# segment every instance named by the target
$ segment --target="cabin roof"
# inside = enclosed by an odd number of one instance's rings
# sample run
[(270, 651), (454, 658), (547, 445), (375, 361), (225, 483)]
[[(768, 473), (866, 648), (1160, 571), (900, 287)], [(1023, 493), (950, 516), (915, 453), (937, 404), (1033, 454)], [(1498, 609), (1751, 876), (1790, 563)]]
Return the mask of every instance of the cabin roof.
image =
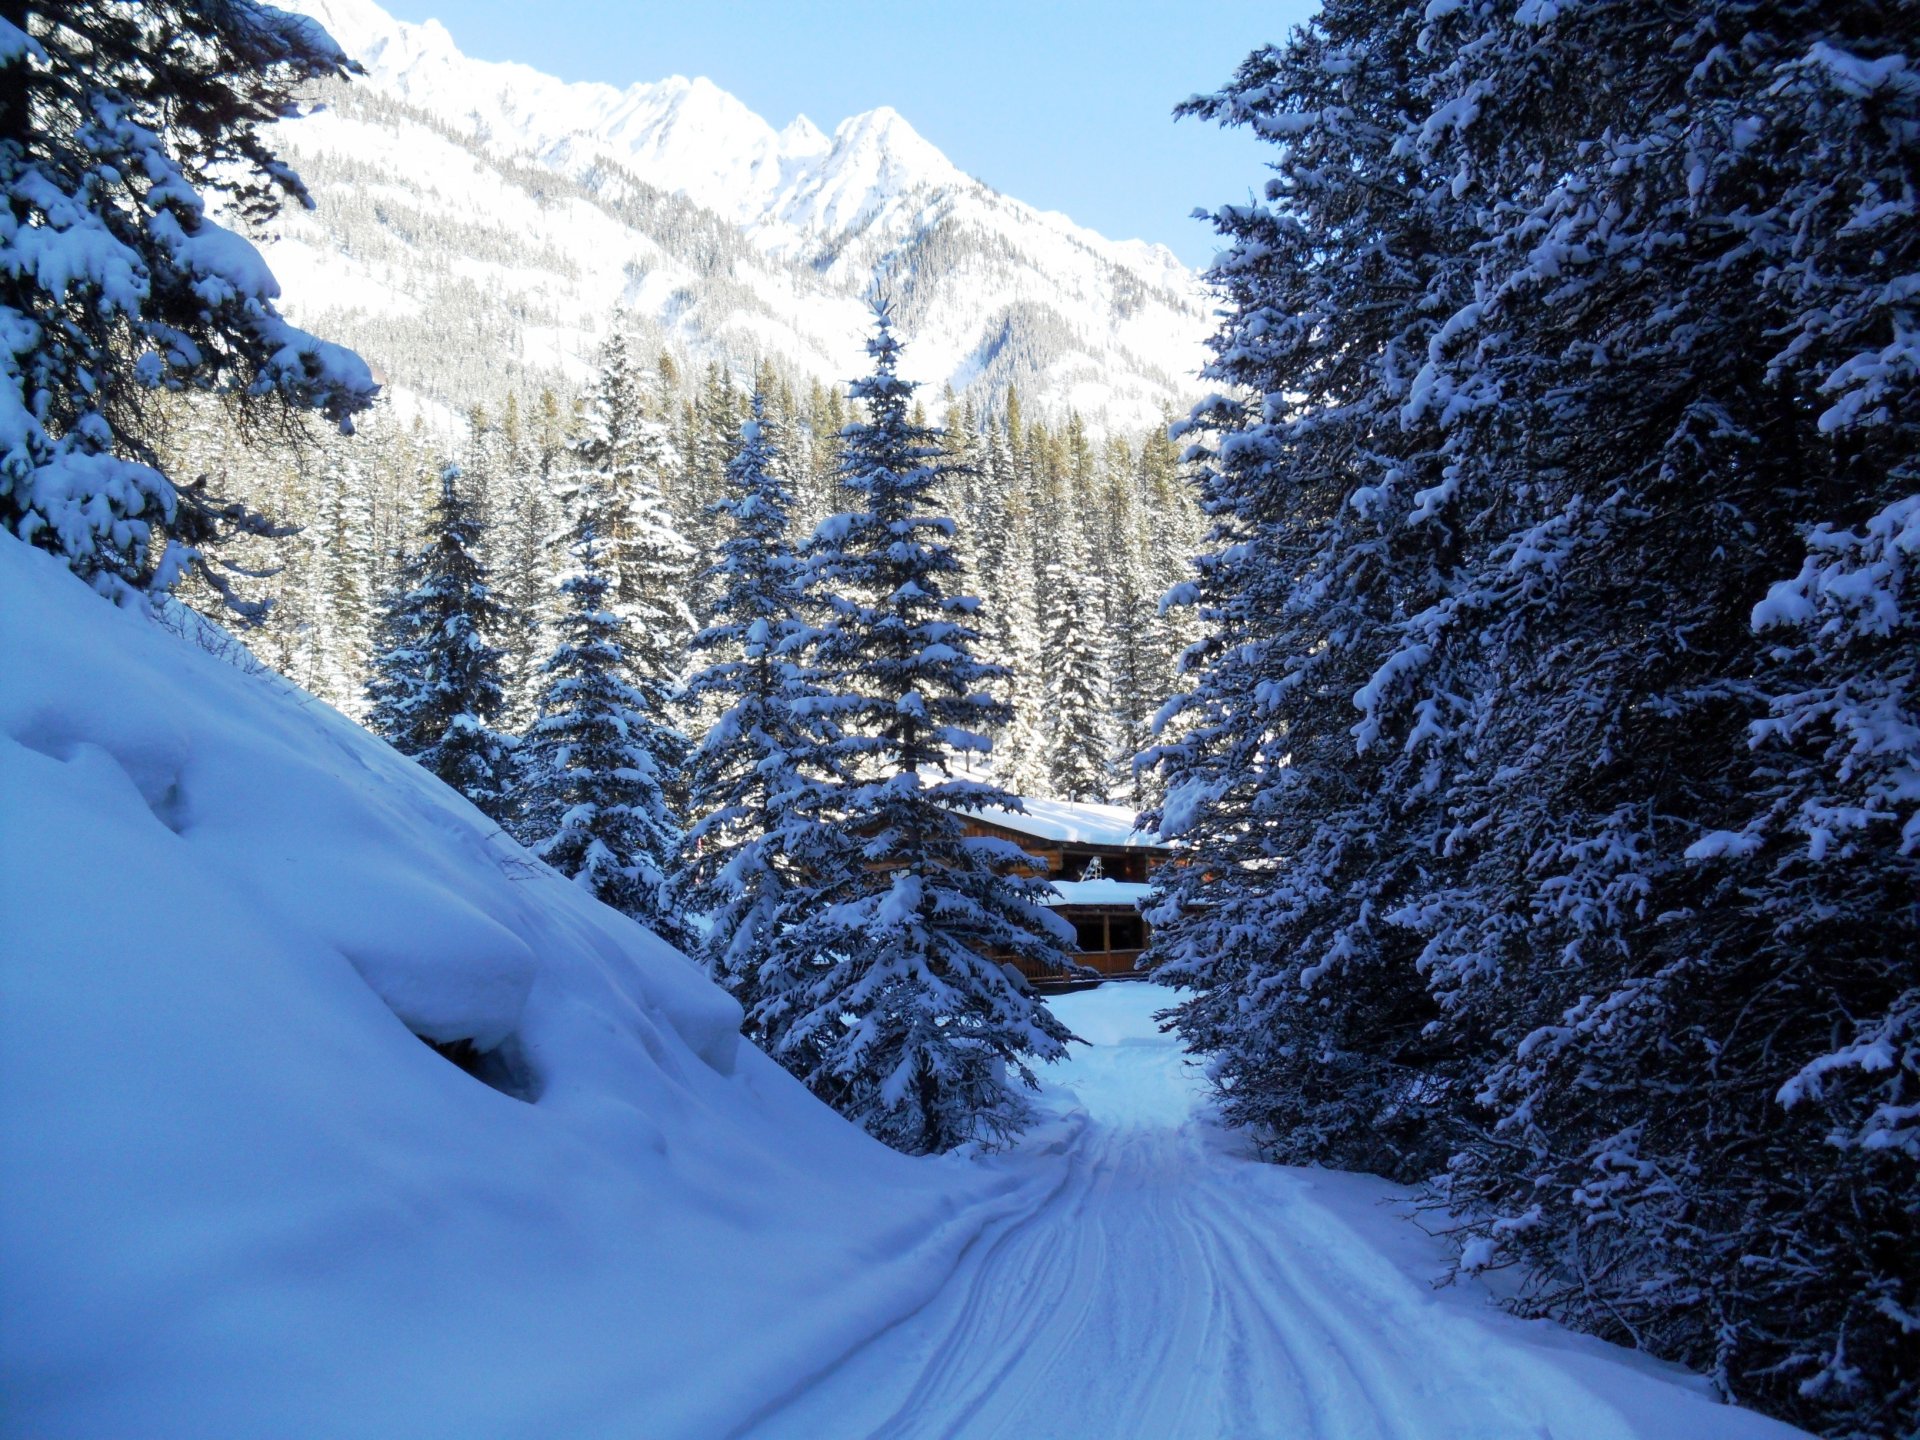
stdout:
[(1020, 797), (1025, 814), (996, 806), (986, 806), (964, 812), (986, 823), (1040, 839), (1058, 842), (1117, 847), (1163, 848), (1163, 843), (1153, 834), (1135, 829), (1135, 811), (1119, 806), (1028, 797)]

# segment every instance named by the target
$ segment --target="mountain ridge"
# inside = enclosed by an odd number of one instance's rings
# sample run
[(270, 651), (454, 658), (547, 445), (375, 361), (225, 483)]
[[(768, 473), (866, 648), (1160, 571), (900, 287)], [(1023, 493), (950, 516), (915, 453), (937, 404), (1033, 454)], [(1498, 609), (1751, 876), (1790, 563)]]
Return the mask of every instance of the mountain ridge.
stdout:
[[(270, 261), (303, 272), (289, 289), (308, 324), (327, 324), (406, 384), (405, 352), (432, 343), (432, 323), (411, 339), (395, 332), (396, 314), (442, 315), (445, 272), (485, 270), (453, 240), (436, 249), (431, 233), (481, 226), (507, 251), (516, 229), (536, 259), (505, 255), (455, 302), (471, 311), (440, 330), (486, 321), (520, 368), (579, 377), (614, 308), (698, 362), (717, 360), (742, 372), (767, 355), (823, 381), (860, 373), (868, 296), (890, 294), (909, 345), (909, 377), (990, 404), (1013, 382), (1042, 414), (1081, 413), (1094, 428), (1136, 427), (1192, 400), (1209, 309), (1203, 286), (1164, 246), (1109, 239), (967, 177), (889, 105), (846, 118), (829, 133), (802, 114), (778, 129), (709, 79), (678, 76), (624, 87), (560, 80), (521, 64), (467, 58), (440, 21), (399, 22), (371, 0), (292, 0), (365, 67), (366, 75), (281, 131), (290, 158), (315, 186), (319, 212), (287, 216), (267, 245)], [(710, 222), (731, 230), (741, 244), (686, 238)], [(603, 212), (571, 226), (554, 209), (578, 202)], [(529, 172), (546, 171), (575, 190), (562, 201)]]

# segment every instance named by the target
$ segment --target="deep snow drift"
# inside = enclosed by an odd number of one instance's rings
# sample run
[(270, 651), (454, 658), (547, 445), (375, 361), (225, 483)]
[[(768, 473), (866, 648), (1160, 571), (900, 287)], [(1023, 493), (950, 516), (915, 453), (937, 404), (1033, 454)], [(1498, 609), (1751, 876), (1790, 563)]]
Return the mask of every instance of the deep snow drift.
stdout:
[[(0, 838), (6, 869), (0, 1020), (0, 1431), (24, 1437), (715, 1435), (927, 1295), (1011, 1179), (958, 1161), (918, 1165), (869, 1142), (736, 1036), (737, 1008), (678, 955), (532, 861), (478, 812), (352, 724), (269, 674), (248, 675), (94, 596), (48, 557), (0, 534)], [(409, 1032), (512, 1050), (539, 1102), (509, 1098), (458, 1069)]]
[[(1435, 1293), (1438, 1247), (1383, 1206), (1380, 1182), (1254, 1164), (1204, 1120), (1195, 1074), (1150, 1020), (1165, 992), (1119, 985), (1056, 1002), (1091, 1047), (1054, 1072), (1041, 1128), (1007, 1156), (907, 1161), (846, 1126), (735, 1035), (738, 1011), (682, 958), (543, 868), (411, 763), (272, 675), (245, 672), (90, 593), (50, 558), (0, 534), (0, 1191), (0, 1433), (25, 1437), (697, 1437), (726, 1435), (1391, 1436), (1751, 1439), (1793, 1432), (1707, 1400), (1700, 1383), (1600, 1344), (1495, 1314), (1477, 1285)], [(416, 1034), (493, 1049), (500, 1093), (435, 1053)]]

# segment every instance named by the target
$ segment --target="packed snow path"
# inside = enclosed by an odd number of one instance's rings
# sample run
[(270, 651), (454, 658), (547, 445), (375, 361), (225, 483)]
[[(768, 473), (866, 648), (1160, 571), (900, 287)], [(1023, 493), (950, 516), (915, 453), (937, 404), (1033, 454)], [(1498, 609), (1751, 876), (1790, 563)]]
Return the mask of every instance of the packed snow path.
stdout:
[(1002, 1163), (1026, 1172), (1025, 1204), (981, 1231), (935, 1297), (769, 1412), (744, 1433), (757, 1437), (1211, 1437), (1588, 1440), (1784, 1436), (1799, 1432), (1711, 1401), (1697, 1380), (1545, 1324), (1523, 1324), (1495, 1311), (1477, 1284), (1436, 1291), (1440, 1247), (1393, 1211), (1391, 1188), (1365, 1178), (1286, 1169), (1251, 1160), (1203, 1118), (1203, 1085), (1175, 1044), (1150, 1019), (1168, 993), (1146, 985), (1111, 985), (1055, 1002), (1059, 1013), (1091, 1044), (1049, 1076), (1049, 1123)]

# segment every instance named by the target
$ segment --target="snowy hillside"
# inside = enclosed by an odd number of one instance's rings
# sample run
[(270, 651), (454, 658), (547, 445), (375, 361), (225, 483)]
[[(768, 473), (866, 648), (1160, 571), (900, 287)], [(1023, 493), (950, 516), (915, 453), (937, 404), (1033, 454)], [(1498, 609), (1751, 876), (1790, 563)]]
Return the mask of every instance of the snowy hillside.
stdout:
[[(243, 672), (92, 594), (49, 556), (0, 535), (0, 832), (7, 883), (6, 964), (0, 968), (0, 1106), (3, 1432), (39, 1436), (717, 1434), (929, 1292), (986, 1212), (952, 1223), (956, 1199), (982, 1199), (989, 1181), (965, 1166), (915, 1164), (866, 1139), (737, 1037), (738, 1008), (682, 958), (531, 859), (425, 772), (275, 676)], [(488, 1050), (477, 1080), (415, 1036)]]
[(50, 557), (0, 534), (0, 861), (8, 878), (6, 963), (0, 967), (1, 1211), (0, 1433), (72, 1440), (225, 1436), (821, 1436), (1401, 1436), (1424, 1440), (1788, 1440), (1790, 1428), (1711, 1401), (1703, 1382), (1608, 1346), (1495, 1314), (1477, 1281), (1435, 1292), (1444, 1249), (1393, 1215), (1384, 1182), (1260, 1164), (1208, 1120), (1204, 1081), (1153, 1019), (1167, 994), (1142, 984), (1061, 999), (1059, 1015), (1092, 1044), (1052, 1070), (1034, 1135), (1003, 1156), (909, 1160), (866, 1139), (735, 1034), (740, 1011), (677, 954), (532, 860), (447, 788), (287, 682), (216, 659), (211, 631), (182, 638), (97, 598)]
[(1165, 247), (1111, 240), (1000, 194), (964, 174), (888, 107), (843, 120), (829, 136), (803, 116), (779, 130), (707, 80), (676, 78), (626, 88), (566, 83), (522, 66), (469, 60), (439, 23), (400, 23), (368, 0), (300, 0), (367, 69), (366, 79), (329, 90), (322, 113), (278, 127), (276, 141), (313, 185), (319, 210), (285, 216), (267, 253), (306, 322), (353, 343), (402, 384), (460, 404), (472, 398), (431, 352), (461, 351), (470, 391), (496, 385), (514, 367), (579, 376), (616, 303), (696, 357), (744, 367), (763, 354), (787, 360), (803, 376), (840, 381), (859, 371), (867, 294), (880, 287), (895, 296), (915, 380), (986, 395), (1017, 383), (1044, 413), (1077, 409), (1097, 424), (1137, 429), (1191, 398), (1209, 319), (1202, 287)]

